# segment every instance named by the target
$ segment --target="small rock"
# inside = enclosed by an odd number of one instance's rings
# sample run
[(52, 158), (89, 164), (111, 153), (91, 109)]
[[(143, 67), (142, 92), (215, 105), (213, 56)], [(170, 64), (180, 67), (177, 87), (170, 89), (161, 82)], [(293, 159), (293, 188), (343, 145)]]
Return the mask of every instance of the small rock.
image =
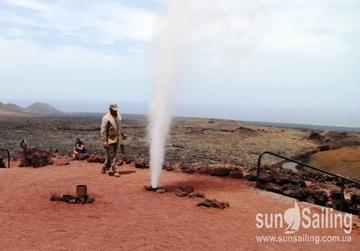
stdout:
[(341, 188), (336, 188), (330, 191), (330, 197), (334, 200), (341, 200), (342, 196), (341, 192)]
[(272, 182), (268, 182), (270, 183), (261, 184), (261, 188), (268, 191), (277, 193), (282, 194), (283, 194), (283, 189), (281, 189), (281, 187), (277, 184)]
[(168, 166), (167, 164), (163, 166), (163, 170), (164, 169), (167, 171), (174, 171), (175, 169), (173, 166), (169, 165)]
[(214, 199), (205, 199), (205, 200), (197, 204), (197, 206), (202, 207), (215, 208), (224, 209), (229, 207), (230, 206), (228, 202), (219, 202), (218, 200)]
[(161, 194), (166, 192), (168, 191), (164, 188), (159, 187), (157, 188), (153, 188), (152, 186), (146, 185), (145, 187), (144, 185), (144, 190), (152, 192), (156, 192)]
[(186, 185), (188, 186), (179, 187), (181, 188), (176, 189), (175, 194), (176, 195), (181, 197), (185, 197), (194, 192), (194, 188), (192, 186)]
[(69, 195), (62, 195), (60, 196), (56, 195), (52, 195), (51, 194), (50, 201), (60, 201), (71, 204), (89, 204), (94, 202), (95, 200), (95, 199), (87, 195), (81, 195), (77, 196)]
[(250, 172), (245, 175), (244, 174), (244, 178), (252, 182), (255, 182), (257, 179), (256, 171), (252, 171)]
[(304, 186), (306, 185), (304, 181), (300, 177), (296, 176), (292, 173), (290, 173), (283, 171), (272, 170), (271, 175), (275, 183), (279, 184), (280, 185), (290, 184)]
[(191, 193), (187, 196), (190, 198), (205, 198), (206, 197), (204, 193), (202, 192), (195, 192)]
[(149, 191), (156, 192), (157, 188), (153, 188), (153, 187), (149, 185), (145, 185), (147, 186), (144, 186), (144, 190)]
[(167, 192), (168, 191), (164, 188), (159, 188), (155, 191), (158, 193), (162, 194)]
[(134, 159), (130, 156), (126, 155), (123, 157), (123, 161), (128, 165), (132, 163), (133, 161), (134, 163)]
[(306, 187), (302, 187), (298, 185), (288, 184), (285, 185), (280, 188), (284, 191), (283, 194), (290, 197), (295, 198), (301, 201), (305, 201), (308, 196), (308, 190)]
[(191, 174), (195, 173), (195, 171), (192, 167), (190, 163), (181, 163), (179, 166), (180, 171), (184, 173)]
[(360, 223), (355, 223), (357, 222), (353, 223), (353, 229), (360, 229)]
[(243, 174), (242, 170), (238, 169), (237, 169), (230, 171), (229, 176), (229, 177), (234, 178), (243, 178)]
[(314, 203), (316, 204), (325, 206), (328, 200), (327, 192), (326, 191), (315, 188), (309, 190), (310, 198), (313, 199)]
[(229, 169), (220, 167), (221, 168), (213, 168), (211, 172), (211, 175), (214, 176), (224, 177), (229, 176), (230, 172), (230, 170)]
[(314, 153), (320, 152), (323, 151), (327, 151), (331, 149), (332, 148), (328, 145), (322, 145), (318, 146), (318, 147), (314, 149)]
[(140, 160), (136, 160), (135, 163), (135, 168), (143, 169), (147, 169), (149, 168), (149, 164), (148, 161), (143, 160), (145, 159), (138, 159)]
[(211, 174), (211, 168), (207, 166), (203, 166), (198, 169), (198, 173), (203, 174)]
[(107, 160), (103, 157), (95, 154), (91, 154), (88, 158), (87, 160), (88, 162), (99, 163), (105, 163), (105, 160)]

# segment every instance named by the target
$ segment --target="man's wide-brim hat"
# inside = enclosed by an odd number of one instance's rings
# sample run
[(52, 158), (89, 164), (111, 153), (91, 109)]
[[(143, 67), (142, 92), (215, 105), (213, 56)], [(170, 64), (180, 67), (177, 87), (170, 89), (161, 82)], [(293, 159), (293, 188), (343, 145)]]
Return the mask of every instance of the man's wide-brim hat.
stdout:
[(118, 105), (116, 103), (112, 103), (111, 105), (110, 103), (109, 109), (113, 110), (114, 111), (118, 111)]

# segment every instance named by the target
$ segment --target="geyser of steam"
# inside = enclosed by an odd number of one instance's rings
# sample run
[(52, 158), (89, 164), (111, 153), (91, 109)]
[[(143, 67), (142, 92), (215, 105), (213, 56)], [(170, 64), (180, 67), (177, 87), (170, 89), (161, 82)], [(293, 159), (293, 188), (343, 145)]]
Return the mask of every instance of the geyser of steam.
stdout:
[(178, 74), (182, 64), (183, 56), (189, 40), (189, 18), (187, 4), (191, 1), (183, 0), (167, 1), (167, 15), (163, 17), (160, 30), (153, 42), (153, 95), (150, 107), (150, 122), (148, 130), (150, 142), (150, 159), (151, 185), (154, 189), (158, 187), (159, 180), (165, 155), (165, 147), (171, 120), (171, 102), (173, 99), (173, 90), (178, 78)]

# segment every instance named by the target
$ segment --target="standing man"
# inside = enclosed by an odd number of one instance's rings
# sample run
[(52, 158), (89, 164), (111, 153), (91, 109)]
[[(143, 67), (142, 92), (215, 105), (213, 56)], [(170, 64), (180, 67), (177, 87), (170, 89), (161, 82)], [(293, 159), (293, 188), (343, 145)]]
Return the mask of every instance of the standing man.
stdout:
[(122, 132), (121, 121), (121, 116), (118, 112), (118, 105), (114, 103), (109, 106), (109, 112), (103, 117), (101, 127), (101, 131), (102, 145), (107, 153), (107, 158), (102, 169), (103, 174), (109, 171), (109, 175), (112, 176), (118, 177), (120, 176), (117, 170), (117, 152), (120, 143), (122, 139), (126, 139), (126, 135)]

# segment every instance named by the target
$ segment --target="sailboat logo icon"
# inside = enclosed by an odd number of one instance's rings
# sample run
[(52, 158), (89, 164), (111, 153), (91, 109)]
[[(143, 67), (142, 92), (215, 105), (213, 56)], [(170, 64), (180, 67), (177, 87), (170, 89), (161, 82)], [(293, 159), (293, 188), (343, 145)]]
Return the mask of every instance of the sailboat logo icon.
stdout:
[(292, 234), (298, 231), (300, 226), (301, 220), (301, 216), (299, 207), (296, 201), (295, 200), (294, 206), (293, 208), (289, 208), (284, 214), (284, 219), (288, 226), (285, 231), (285, 234)]

